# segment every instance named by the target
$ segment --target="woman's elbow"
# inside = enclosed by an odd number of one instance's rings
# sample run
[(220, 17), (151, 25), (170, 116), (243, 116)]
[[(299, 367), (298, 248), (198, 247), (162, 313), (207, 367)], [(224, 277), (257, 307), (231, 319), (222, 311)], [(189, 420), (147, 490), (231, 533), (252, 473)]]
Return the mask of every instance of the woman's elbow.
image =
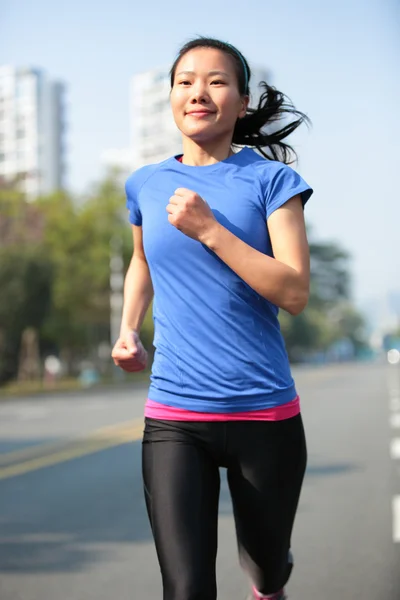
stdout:
[(309, 287), (302, 287), (292, 291), (288, 297), (284, 307), (283, 307), (287, 312), (293, 316), (299, 315), (306, 307), (308, 303), (309, 295)]

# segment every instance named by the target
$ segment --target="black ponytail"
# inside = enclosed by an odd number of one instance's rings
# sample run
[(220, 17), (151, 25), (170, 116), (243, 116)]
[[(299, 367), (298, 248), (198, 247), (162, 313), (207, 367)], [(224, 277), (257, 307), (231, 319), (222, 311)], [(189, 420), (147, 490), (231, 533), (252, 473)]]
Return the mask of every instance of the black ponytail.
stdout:
[[(264, 88), (259, 101), (257, 108), (248, 108), (246, 116), (238, 120), (234, 129), (232, 145), (255, 147), (266, 159), (275, 160), (289, 164), (297, 158), (296, 152), (288, 143), (283, 141), (303, 123), (310, 124), (309, 118), (303, 113), (295, 109), (292, 103), (284, 94), (265, 82), (261, 82), (259, 86)], [(240, 95), (249, 95), (249, 85), (251, 77), (251, 70), (247, 61), (240, 51), (230, 44), (213, 38), (199, 37), (185, 44), (179, 52), (170, 72), (171, 86), (173, 86), (176, 68), (181, 58), (189, 51), (200, 47), (218, 49), (230, 55), (234, 62)], [(291, 120), (287, 121), (288, 115)], [(282, 126), (278, 127), (280, 121)]]
[[(235, 126), (232, 143), (239, 146), (253, 146), (266, 158), (289, 164), (297, 158), (296, 152), (288, 143), (283, 141), (303, 123), (309, 124), (310, 120), (306, 115), (296, 109), (291, 102), (284, 94), (265, 82), (261, 82), (259, 86), (264, 88), (259, 101), (257, 108), (248, 108), (246, 116), (238, 120)], [(292, 117), (290, 121), (285, 120), (287, 116)], [(282, 126), (278, 127), (280, 122)]]

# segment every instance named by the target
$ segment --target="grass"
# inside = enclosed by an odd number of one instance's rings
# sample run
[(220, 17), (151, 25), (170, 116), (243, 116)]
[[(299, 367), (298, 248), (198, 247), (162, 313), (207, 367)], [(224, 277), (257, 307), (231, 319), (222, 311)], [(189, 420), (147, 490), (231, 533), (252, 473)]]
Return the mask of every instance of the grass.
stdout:
[(23, 395), (40, 394), (47, 392), (62, 391), (66, 391), (78, 389), (82, 389), (82, 385), (78, 379), (72, 378), (63, 379), (53, 383), (45, 383), (41, 380), (21, 382), (13, 381), (0, 388), (0, 398), (7, 397), (11, 397)]
[(130, 375), (123, 373), (121, 379), (116, 380), (109, 376), (103, 378), (97, 383), (91, 386), (86, 386), (77, 378), (65, 378), (52, 382), (45, 382), (41, 380), (23, 382), (13, 380), (0, 388), (0, 400), (4, 400), (21, 396), (30, 396), (69, 391), (83, 391), (89, 389), (100, 388), (122, 384), (128, 384), (143, 383), (149, 381), (150, 371), (146, 371)]

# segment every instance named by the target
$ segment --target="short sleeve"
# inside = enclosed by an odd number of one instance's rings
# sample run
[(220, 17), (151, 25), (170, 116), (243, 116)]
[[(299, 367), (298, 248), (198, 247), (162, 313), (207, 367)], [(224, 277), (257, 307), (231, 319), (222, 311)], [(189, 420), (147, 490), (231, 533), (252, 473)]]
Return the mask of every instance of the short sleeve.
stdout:
[(142, 224), (142, 216), (139, 205), (138, 200), (138, 187), (135, 180), (135, 173), (126, 181), (125, 187), (126, 199), (126, 205), (129, 212), (129, 221), (132, 225), (141, 226)]
[(314, 191), (297, 172), (289, 166), (283, 163), (274, 162), (268, 166), (268, 162), (263, 182), (266, 214), (266, 219), (276, 210), (282, 206), (293, 197), (299, 194), (302, 198), (303, 208)]

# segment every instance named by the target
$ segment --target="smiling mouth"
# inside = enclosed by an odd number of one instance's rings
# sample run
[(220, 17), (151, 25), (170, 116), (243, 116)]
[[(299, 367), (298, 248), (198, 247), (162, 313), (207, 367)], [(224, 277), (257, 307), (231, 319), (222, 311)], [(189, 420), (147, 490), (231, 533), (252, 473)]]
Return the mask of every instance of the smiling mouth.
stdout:
[(204, 117), (206, 116), (215, 114), (214, 112), (210, 111), (202, 110), (198, 110), (200, 111), (193, 111), (186, 113), (187, 116), (200, 117)]

